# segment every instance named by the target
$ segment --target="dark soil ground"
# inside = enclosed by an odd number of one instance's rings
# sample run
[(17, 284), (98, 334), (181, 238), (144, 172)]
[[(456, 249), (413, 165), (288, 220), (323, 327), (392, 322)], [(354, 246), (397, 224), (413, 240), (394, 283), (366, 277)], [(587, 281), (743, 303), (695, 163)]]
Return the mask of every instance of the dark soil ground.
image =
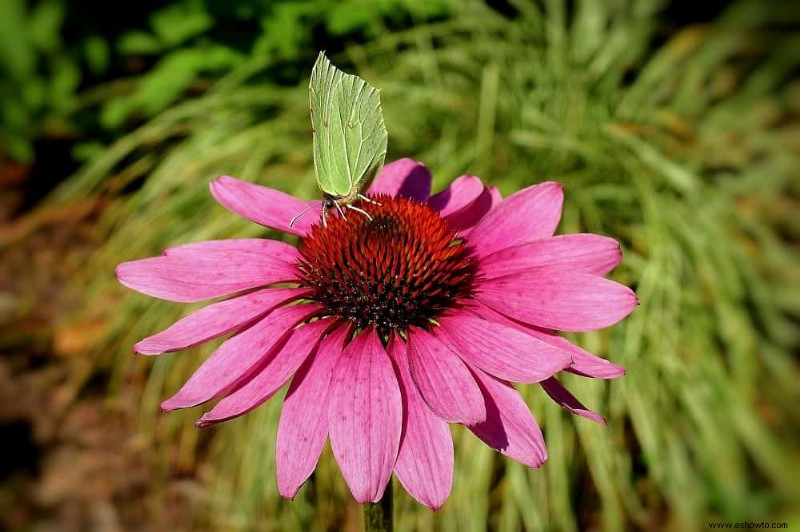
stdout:
[[(130, 382), (111, 400), (107, 392), (108, 376), (89, 353), (104, 323), (76, 319), (76, 312), (84, 303), (84, 296), (71, 280), (100, 245), (94, 223), (105, 207), (101, 200), (87, 199), (84, 203), (53, 207), (40, 202), (51, 182), (34, 186), (35, 174), (30, 167), (0, 161), (0, 440), (3, 450), (0, 462), (0, 530), (72, 531), (179, 530), (188, 528), (189, 516), (181, 514), (188, 505), (168, 504), (153, 509), (148, 500), (153, 467), (136, 426), (142, 383)], [(184, 481), (175, 481), (175, 487), (167, 486), (168, 498), (180, 499)]]

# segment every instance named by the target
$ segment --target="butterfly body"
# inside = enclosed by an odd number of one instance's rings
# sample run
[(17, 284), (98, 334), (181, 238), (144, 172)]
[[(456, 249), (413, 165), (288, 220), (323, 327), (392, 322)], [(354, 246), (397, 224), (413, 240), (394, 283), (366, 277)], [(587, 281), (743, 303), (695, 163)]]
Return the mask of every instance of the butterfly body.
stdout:
[(346, 74), (331, 64), (324, 54), (320, 53), (312, 71), (309, 90), (316, 181), (323, 194), (322, 209), (322, 218), (325, 225), (328, 211), (335, 208), (342, 216), (345, 209), (355, 210), (369, 216), (365, 211), (352, 205), (359, 198), (369, 201), (363, 194), (378, 174), (383, 165), (387, 149), (387, 133), (384, 125), (378, 90), (357, 76)]

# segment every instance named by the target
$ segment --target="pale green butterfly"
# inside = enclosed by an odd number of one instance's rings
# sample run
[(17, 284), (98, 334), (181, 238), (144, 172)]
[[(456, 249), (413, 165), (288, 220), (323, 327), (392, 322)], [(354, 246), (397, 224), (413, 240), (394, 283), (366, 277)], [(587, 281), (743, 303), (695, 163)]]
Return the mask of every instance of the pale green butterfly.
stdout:
[(312, 126), (314, 165), (317, 183), (323, 194), (322, 209), (322, 219), (325, 226), (327, 212), (335, 207), (344, 218), (343, 207), (357, 211), (370, 218), (367, 212), (351, 204), (359, 199), (370, 202), (362, 193), (372, 182), (383, 166), (387, 149), (387, 136), (380, 104), (379, 91), (358, 76), (346, 74), (334, 66), (321, 51), (313, 67), (309, 85), (309, 96)]

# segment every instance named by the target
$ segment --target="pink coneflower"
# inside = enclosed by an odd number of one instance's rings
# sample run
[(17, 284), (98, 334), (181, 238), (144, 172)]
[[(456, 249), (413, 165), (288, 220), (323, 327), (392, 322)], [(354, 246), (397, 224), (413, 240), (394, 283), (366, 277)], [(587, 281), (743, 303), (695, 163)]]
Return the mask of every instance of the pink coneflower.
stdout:
[(175, 351), (233, 332), (174, 396), (162, 403), (164, 410), (190, 407), (221, 398), (197, 423), (202, 427), (239, 416), (267, 401), (290, 380), (277, 431), (276, 464), (280, 494), (291, 499), (315, 469), (326, 438), (356, 501), (363, 503), (380, 500), (393, 472), (412, 497), (433, 509), (441, 507), (451, 490), (454, 453), (448, 423), (461, 423), (494, 449), (526, 465), (538, 468), (547, 458), (543, 436), (533, 416), (512, 383), (541, 383), (547, 393), (568, 410), (603, 423), (603, 418), (585, 408), (553, 376), (562, 370), (599, 379), (620, 376), (624, 370), (560, 338), (553, 330), (586, 331), (610, 326), (628, 315), (638, 303), (631, 289), (602, 277), (621, 262), (620, 246), (611, 238), (590, 234), (553, 235), (560, 219), (563, 196), (561, 185), (549, 181), (522, 190), (505, 199), (472, 175), (457, 178), (448, 189), (430, 196), (431, 177), (425, 166), (406, 158), (387, 165), (367, 193), (378, 201), (358, 204), (371, 218), (355, 213), (332, 217), (324, 228), (316, 211), (290, 226), (289, 221), (310, 204), (271, 189), (224, 176), (211, 183), (211, 192), (223, 206), (257, 223), (302, 237), (299, 249), (276, 240), (250, 239), (199, 242), (168, 249), (161, 256), (123, 263), (116, 270), (121, 283), (144, 294), (183, 303), (239, 294), (199, 310), (133, 347), (137, 353), (152, 355)]

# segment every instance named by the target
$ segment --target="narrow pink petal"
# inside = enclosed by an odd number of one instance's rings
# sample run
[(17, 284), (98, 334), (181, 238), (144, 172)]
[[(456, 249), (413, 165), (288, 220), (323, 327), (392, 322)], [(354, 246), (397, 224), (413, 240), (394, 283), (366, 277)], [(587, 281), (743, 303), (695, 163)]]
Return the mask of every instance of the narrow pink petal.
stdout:
[(340, 326), (322, 340), (317, 351), (310, 356), (295, 374), (285, 398), (281, 412), (276, 441), (276, 469), (278, 490), (283, 497), (292, 499), (306, 480), (310, 477), (316, 466), (328, 435), (328, 410), (330, 377), (341, 354), (348, 331), (348, 327)]
[(461, 358), (490, 374), (505, 380), (528, 383), (539, 382), (568, 367), (571, 363), (571, 357), (565, 351), (525, 333), (498, 323), (489, 321), (468, 312), (462, 312), (456, 315), (441, 319), (441, 325), (437, 331)]
[(308, 289), (298, 288), (277, 288), (261, 290), (215, 303), (207, 306), (181, 319), (165, 330), (142, 340), (134, 346), (134, 351), (141, 354), (152, 355), (176, 351), (211, 340), (228, 333), (266, 314), (278, 306), (292, 300), (300, 298), (308, 293)]
[(573, 344), (566, 339), (554, 332), (516, 321), (480, 303), (472, 304), (472, 309), (489, 321), (500, 323), (533, 336), (543, 341), (553, 345), (569, 353), (572, 359), (572, 365), (565, 371), (588, 377), (607, 379), (619, 377), (625, 373), (624, 368), (599, 357)]
[(394, 336), (388, 347), (388, 351), (394, 362), (403, 399), (404, 428), (395, 470), (398, 479), (409, 494), (419, 502), (435, 510), (441, 507), (449, 495), (452, 488), (454, 461), (454, 448), (452, 438), (448, 424), (432, 412), (421, 397), (412, 380), (408, 365), (406, 344)]
[(374, 195), (379, 194), (386, 194), (392, 196), (400, 196), (421, 201), (427, 200), (430, 194), (432, 177), (429, 171), (423, 164), (408, 158), (403, 158), (385, 165), (368, 190), (368, 194)]
[(123, 263), (116, 267), (116, 276), (122, 284), (132, 289), (151, 296), (178, 302), (196, 302), (275, 283), (296, 281), (297, 275), (295, 263), (298, 253), (294, 247), (282, 242), (262, 239), (239, 239), (235, 240), (200, 242), (166, 250), (164, 256), (154, 257)]
[(410, 372), (417, 388), (426, 403), (435, 414), (446, 421), (469, 424), (483, 421), (486, 416), (486, 409), (481, 392), (472, 375), (462, 360), (451, 350), (449, 346), (431, 334), (419, 328), (413, 328), (409, 331), (408, 352)]
[(552, 236), (560, 220), (563, 201), (563, 190), (560, 184), (553, 182), (545, 182), (521, 190), (510, 196), (497, 206), (478, 223), (470, 234), (469, 242), (481, 258), (503, 249), (523, 244), (546, 237)]
[(551, 378), (541, 382), (541, 385), (546, 392), (553, 400), (572, 413), (599, 423), (605, 425), (606, 421), (604, 417), (588, 409), (569, 392), (556, 378)]
[(497, 380), (475, 368), (474, 373), (486, 398), (487, 416), (486, 421), (468, 427), (472, 432), (489, 446), (503, 454), (527, 466), (538, 467), (547, 459), (547, 453), (542, 433), (533, 415), (521, 396), (510, 384)]
[(622, 261), (622, 254), (618, 242), (611, 238), (593, 234), (567, 234), (543, 239), (518, 246), (504, 249), (483, 258), (479, 262), (479, 272), (486, 278), (496, 278), (520, 273), (533, 269), (546, 269), (581, 272), (598, 275), (605, 275), (616, 267)]
[(344, 477), (356, 501), (363, 504), (380, 500), (389, 481), (398, 455), (402, 425), (402, 400), (398, 381), (390, 360), (374, 330), (368, 329), (356, 336), (339, 358), (332, 377), (330, 402), (328, 414), (331, 448)]
[(260, 238), (240, 238), (234, 239), (214, 240), (188, 243), (166, 249), (161, 253), (165, 256), (191, 258), (204, 263), (214, 264), (222, 260), (240, 261), (249, 257), (258, 257), (262, 255), (268, 255), (286, 262), (294, 262), (298, 256), (296, 248), (282, 241)]
[(573, 344), (566, 339), (552, 332), (539, 330), (532, 328), (527, 331), (528, 333), (540, 339), (564, 350), (569, 353), (572, 358), (572, 365), (565, 370), (569, 372), (577, 374), (582, 376), (605, 379), (615, 378), (625, 374), (625, 370), (621, 367), (595, 355)]
[(300, 327), (292, 332), (291, 336), (275, 355), (254, 375), (241, 386), (219, 401), (212, 410), (204, 414), (196, 424), (203, 427), (234, 418), (247, 413), (267, 401), (287, 382), (316, 347), (323, 333), (331, 326), (332, 320), (324, 319)]
[[(222, 176), (211, 182), (210, 187), (211, 193), (218, 202), (233, 212), (260, 225), (299, 236), (304, 236), (309, 232), (312, 225), (319, 223), (321, 212), (321, 202), (306, 202), (274, 189), (250, 183), (228, 176)], [(292, 226), (289, 225), (293, 218), (301, 213), (311, 207), (306, 214), (298, 218)]]
[(601, 277), (584, 273), (564, 272), (554, 272), (531, 271), (495, 279), (484, 280), (479, 284), (477, 298), (494, 309), (510, 317), (536, 326), (574, 332), (588, 331), (613, 325), (631, 313), (638, 304), (635, 294), (628, 287)]
[(279, 308), (252, 326), (227, 340), (202, 364), (175, 395), (161, 404), (162, 410), (170, 410), (195, 406), (230, 391), (251, 375), (254, 370), (264, 363), (274, 347), (282, 342), (296, 325), (319, 311), (319, 306), (304, 304)]

